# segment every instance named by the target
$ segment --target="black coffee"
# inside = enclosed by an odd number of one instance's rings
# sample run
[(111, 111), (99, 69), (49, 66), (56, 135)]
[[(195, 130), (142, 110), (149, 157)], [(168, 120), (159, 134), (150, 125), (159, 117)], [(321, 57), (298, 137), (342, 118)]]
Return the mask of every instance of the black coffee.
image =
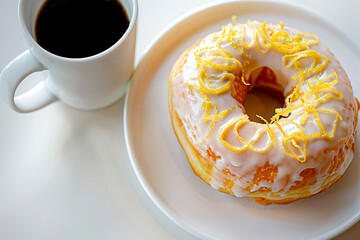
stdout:
[(37, 17), (35, 28), (35, 33), (36, 41), (45, 49), (57, 55), (70, 58), (79, 58), (88, 57), (99, 53), (107, 49), (117, 42), (125, 32), (129, 25), (129, 20), (123, 7), (118, 0), (47, 0), (42, 7)]

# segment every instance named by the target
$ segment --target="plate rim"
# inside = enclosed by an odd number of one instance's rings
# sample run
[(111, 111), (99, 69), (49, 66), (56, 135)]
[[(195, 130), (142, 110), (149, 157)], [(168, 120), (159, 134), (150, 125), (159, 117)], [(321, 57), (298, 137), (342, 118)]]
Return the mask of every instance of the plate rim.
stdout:
[[(131, 78), (131, 82), (126, 92), (124, 108), (123, 121), (124, 133), (126, 148), (128, 152), (129, 160), (131, 166), (143, 190), (155, 205), (167, 218), (187, 232), (201, 239), (217, 239), (208, 234), (185, 223), (181, 216), (179, 216), (164, 203), (151, 186), (143, 177), (143, 172), (139, 166), (139, 162), (136, 159), (136, 154), (132, 142), (133, 137), (129, 128), (132, 124), (129, 118), (131, 109), (130, 105), (131, 97), (134, 93), (134, 88), (135, 84), (133, 80), (138, 75), (144, 64), (151, 54), (152, 50), (160, 40), (167, 37), (168, 33), (174, 28), (182, 22), (200, 13), (222, 5), (238, 3), (257, 3), (276, 4), (288, 7), (296, 8), (311, 15), (323, 20), (329, 26), (342, 34), (343, 36), (351, 45), (360, 57), (360, 46), (355, 43), (355, 41), (350, 38), (348, 33), (344, 31), (333, 21), (323, 14), (313, 9), (307, 7), (298, 3), (284, 0), (273, 0), (269, 1), (265, 0), (225, 0), (223, 1), (216, 1), (201, 5), (186, 12), (171, 22), (156, 35), (147, 46), (136, 66)], [(329, 231), (316, 236), (316, 239), (323, 239), (334, 238), (347, 230), (360, 220), (360, 208), (359, 211), (351, 217), (343, 224)]]

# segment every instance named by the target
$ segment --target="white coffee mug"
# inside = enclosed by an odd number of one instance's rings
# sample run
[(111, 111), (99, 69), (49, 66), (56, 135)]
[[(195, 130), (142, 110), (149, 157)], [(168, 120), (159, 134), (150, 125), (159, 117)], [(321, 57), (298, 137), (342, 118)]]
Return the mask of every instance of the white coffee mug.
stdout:
[[(138, 10), (137, 0), (120, 0), (128, 15), (130, 23), (128, 28), (122, 37), (112, 46), (106, 50), (93, 56), (82, 58), (69, 58), (58, 56), (49, 52), (40, 46), (35, 40), (35, 22), (38, 14), (42, 6), (46, 0), (20, 0), (19, 7), (19, 16), (22, 29), (30, 49), (20, 55), (12, 61), (5, 67), (0, 76), (0, 95), (9, 106), (15, 111), (24, 113), (37, 110), (55, 101), (60, 100), (66, 104), (76, 108), (90, 110), (102, 108), (113, 103), (121, 97), (125, 92), (126, 85), (133, 70), (134, 63), (136, 36), (136, 29)], [(48, 70), (47, 78), (43, 80), (33, 88), (21, 95), (15, 97), (15, 92), (20, 83), (30, 74), (41, 70)]]

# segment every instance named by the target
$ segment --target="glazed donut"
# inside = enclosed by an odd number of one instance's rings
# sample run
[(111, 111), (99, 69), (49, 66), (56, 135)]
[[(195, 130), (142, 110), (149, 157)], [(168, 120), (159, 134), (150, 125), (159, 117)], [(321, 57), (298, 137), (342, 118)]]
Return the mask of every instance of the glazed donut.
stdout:
[[(214, 189), (240, 197), (253, 198), (256, 203), (264, 205), (273, 204), (287, 204), (299, 199), (311, 197), (327, 189), (341, 178), (353, 158), (359, 104), (353, 93), (348, 77), (338, 61), (326, 46), (319, 41), (317, 36), (281, 24), (276, 25), (251, 21), (240, 25), (233, 16), (233, 22), (223, 27), (222, 31), (209, 34), (184, 51), (172, 68), (169, 79), (169, 108), (174, 131), (187, 156), (191, 166), (196, 174)], [(245, 95), (254, 88), (263, 88), (272, 94), (283, 97), (283, 107), (275, 109), (274, 115), (269, 121), (259, 116), (261, 123), (250, 120), (244, 108)]]

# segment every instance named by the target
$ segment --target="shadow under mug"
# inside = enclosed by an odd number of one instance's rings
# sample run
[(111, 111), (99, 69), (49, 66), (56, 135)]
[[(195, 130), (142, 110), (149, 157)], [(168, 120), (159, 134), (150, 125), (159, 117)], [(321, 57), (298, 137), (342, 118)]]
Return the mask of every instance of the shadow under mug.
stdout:
[[(127, 83), (133, 70), (134, 64), (136, 36), (136, 29), (138, 10), (137, 0), (120, 0), (128, 15), (130, 23), (128, 28), (122, 37), (112, 46), (106, 50), (100, 53), (89, 57), (81, 58), (68, 58), (55, 55), (41, 47), (35, 40), (35, 22), (38, 14), (42, 6), (46, 0), (20, 0), (19, 7), (19, 13), (20, 23), (29, 49), (10, 62), (4, 69), (0, 76), (0, 94), (6, 104), (15, 111), (23, 113), (35, 111), (51, 103), (59, 100), (70, 106), (81, 109), (90, 110), (102, 108), (112, 104), (116, 101), (125, 93)], [(16, 90), (22, 81), (32, 73), (44, 70), (48, 70), (47, 78), (42, 80), (34, 87), (20, 96), (15, 96)]]

